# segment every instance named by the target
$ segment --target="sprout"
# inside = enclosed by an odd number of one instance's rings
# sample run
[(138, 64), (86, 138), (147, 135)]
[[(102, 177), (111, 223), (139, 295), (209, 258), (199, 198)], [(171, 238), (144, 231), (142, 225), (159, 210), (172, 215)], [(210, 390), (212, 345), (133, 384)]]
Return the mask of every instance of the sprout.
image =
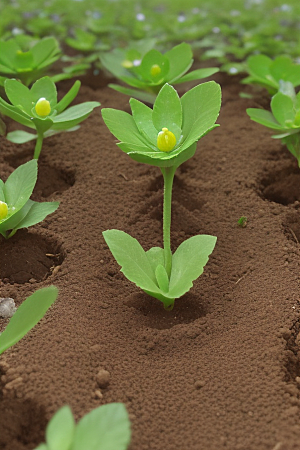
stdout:
[(35, 106), (35, 112), (41, 117), (45, 117), (49, 115), (51, 111), (50, 102), (43, 97), (39, 99)]
[(0, 220), (2, 220), (6, 218), (8, 214), (8, 207), (6, 203), (2, 201), (0, 201)]
[(168, 152), (172, 151), (176, 144), (176, 138), (174, 134), (166, 128), (164, 127), (161, 132), (158, 133), (157, 140), (157, 145), (158, 149), (164, 152)]

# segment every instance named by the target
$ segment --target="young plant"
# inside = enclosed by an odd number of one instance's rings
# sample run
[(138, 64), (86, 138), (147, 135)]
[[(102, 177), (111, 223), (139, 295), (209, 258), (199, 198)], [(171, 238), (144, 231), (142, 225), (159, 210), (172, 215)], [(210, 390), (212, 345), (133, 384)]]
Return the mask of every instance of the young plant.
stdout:
[(288, 56), (278, 56), (273, 60), (267, 56), (261, 54), (250, 56), (247, 60), (247, 64), (246, 69), (250, 75), (243, 80), (242, 83), (247, 84), (258, 84), (267, 89), (270, 94), (273, 95), (279, 90), (281, 80), (285, 82), (290, 82), (295, 87), (300, 85), (300, 65), (293, 63), (292, 59)]
[(206, 68), (195, 70), (186, 74), (193, 62), (193, 55), (190, 45), (186, 43), (182, 43), (163, 54), (154, 49), (150, 50), (142, 57), (139, 52), (134, 50), (127, 51), (116, 50), (100, 57), (102, 65), (116, 77), (125, 83), (137, 89), (128, 88), (113, 84), (108, 85), (112, 88), (124, 94), (132, 96), (146, 102), (153, 103), (159, 91), (165, 83), (172, 84), (180, 84), (189, 81), (197, 80), (208, 77), (220, 70), (217, 68)]
[(246, 110), (251, 119), (252, 120), (265, 126), (277, 133), (271, 137), (279, 139), (286, 145), (288, 149), (297, 159), (299, 168), (300, 168), (300, 91), (297, 95), (291, 82), (281, 82), (279, 92), (272, 97), (271, 104), (271, 112), (262, 109), (250, 108)]
[(221, 102), (221, 90), (219, 85), (213, 81), (198, 85), (183, 95), (180, 99), (175, 89), (167, 83), (160, 91), (154, 104), (153, 110), (137, 100), (130, 99), (132, 115), (122, 111), (111, 109), (102, 109), (103, 120), (113, 135), (121, 141), (117, 145), (135, 161), (159, 167), (163, 175), (164, 181), (163, 236), (164, 248), (154, 247), (145, 252), (137, 240), (120, 230), (108, 230), (103, 233), (104, 238), (117, 262), (122, 266), (122, 271), (127, 278), (133, 282), (145, 292), (163, 302), (165, 309), (172, 310), (175, 299), (185, 294), (192, 286), (194, 281), (201, 275), (216, 242), (216, 237), (205, 235), (194, 236), (188, 239), (179, 246), (172, 255), (170, 237), (172, 184), (175, 172), (178, 167), (194, 155), (198, 140), (217, 126), (215, 122), (219, 113)]
[(127, 450), (131, 436), (130, 423), (125, 406), (121, 403), (112, 403), (98, 407), (87, 414), (76, 424), (71, 410), (69, 406), (65, 406), (58, 410), (47, 425), (46, 432), (46, 443), (38, 446), (35, 450)]
[(21, 81), (24, 85), (28, 86), (35, 81), (39, 79), (60, 56), (61, 52), (57, 40), (53, 37), (46, 37), (36, 42), (31, 39), (28, 51), (23, 51), (24, 47), (23, 42), (28, 46), (28, 36), (21, 35), (15, 38), (10, 39), (6, 41), (0, 41), (0, 74), (3, 78), (0, 81), (0, 85), (3, 85), (5, 78), (15, 78)]
[(37, 177), (37, 160), (32, 160), (20, 166), (10, 175), (5, 183), (0, 178), (0, 233), (3, 237), (8, 239), (14, 235), (18, 229), (27, 228), (40, 222), (48, 215), (54, 212), (59, 207), (59, 202), (47, 202), (39, 203), (29, 199), (36, 183)]
[(100, 106), (100, 102), (86, 102), (66, 109), (76, 96), (80, 87), (80, 81), (76, 81), (67, 94), (58, 102), (57, 99), (57, 92), (55, 84), (50, 78), (46, 76), (36, 81), (30, 89), (14, 79), (7, 79), (4, 84), (6, 94), (11, 104), (0, 98), (0, 112), (5, 115), (28, 127), (36, 130), (37, 134), (34, 134), (19, 130), (8, 133), (7, 139), (16, 143), (22, 143), (37, 139), (34, 152), (34, 158), (38, 160), (42, 147), (43, 139), (48, 136), (52, 135), (61, 131), (71, 131), (78, 128), (76, 126), (88, 117), (95, 107)]
[(54, 286), (50, 286), (38, 290), (28, 297), (19, 307), (10, 320), (4, 331), (0, 335), (0, 355), (6, 350), (17, 343), (21, 339), (39, 322), (56, 299), (58, 295), (58, 289)]

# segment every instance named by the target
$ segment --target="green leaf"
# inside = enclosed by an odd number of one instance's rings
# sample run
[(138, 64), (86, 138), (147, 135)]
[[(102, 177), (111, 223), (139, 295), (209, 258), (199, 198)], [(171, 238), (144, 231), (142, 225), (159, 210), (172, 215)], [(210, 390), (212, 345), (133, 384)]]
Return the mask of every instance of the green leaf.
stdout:
[(46, 444), (43, 443), (41, 444), (37, 447), (33, 450), (48, 450), (48, 448)]
[(75, 430), (75, 423), (72, 412), (69, 406), (64, 406), (56, 412), (50, 421), (47, 426), (46, 433), (46, 438), (47, 446), (48, 450), (69, 450), (73, 441)]
[(272, 63), (272, 62), (271, 58), (261, 54), (257, 55), (250, 56), (247, 60), (247, 64), (249, 73), (253, 76), (263, 78), (261, 79), (266, 79), (267, 77), (270, 73), (270, 67)]
[(179, 140), (181, 135), (182, 119), (182, 108), (180, 100), (176, 90), (171, 86), (169, 84), (165, 84), (160, 91), (158, 95), (154, 104), (152, 118), (153, 124), (159, 133), (165, 126), (170, 131), (174, 133), (177, 143)]
[(6, 138), (11, 142), (15, 143), (20, 144), (27, 142), (28, 142), (37, 138), (37, 135), (35, 134), (29, 133), (22, 130), (17, 130), (7, 134)]
[(283, 128), (287, 127), (286, 122), (288, 120), (293, 122), (295, 117), (294, 107), (293, 100), (289, 96), (285, 95), (279, 92), (272, 97), (271, 104), (271, 109), (273, 114), (275, 118)]
[(32, 102), (32, 97), (30, 92), (28, 88), (18, 81), (14, 79), (7, 79), (4, 84), (6, 94), (11, 103), (15, 106), (20, 107), (29, 115), (31, 115), (31, 110), (33, 105)]
[(116, 49), (115, 48), (112, 52), (101, 54), (100, 57), (101, 64), (116, 77), (119, 78), (123, 76), (127, 76), (131, 73), (130, 72), (122, 66), (122, 61), (126, 59), (124, 52), (124, 50)]
[(9, 176), (4, 186), (4, 192), (7, 203), (9, 207), (14, 207), (16, 212), (26, 203), (31, 195), (35, 185), (37, 178), (37, 160), (32, 160), (16, 168), (13, 173)]
[(101, 112), (103, 119), (106, 125), (110, 131), (116, 138), (122, 142), (126, 142), (134, 144), (138, 146), (143, 146), (147, 145), (145, 138), (143, 138), (138, 129), (132, 116), (129, 114), (123, 111), (110, 108), (102, 108)]
[(59, 56), (58, 54), (60, 50), (58, 42), (54, 37), (46, 37), (37, 42), (32, 48), (31, 51), (33, 55), (35, 67), (36, 67), (40, 66), (43, 62), (48, 60), (50, 58), (55, 54), (57, 54), (56, 60)]
[(219, 68), (215, 68), (213, 67), (211, 68), (205, 68), (192, 71), (180, 78), (176, 80), (173, 84), (179, 84), (184, 83), (190, 81), (198, 80), (209, 77), (217, 72), (219, 72)]
[(184, 141), (182, 143), (183, 147), (188, 147), (198, 140), (208, 131), (213, 128), (219, 114), (221, 103), (221, 90), (220, 85), (213, 81), (209, 81), (193, 88), (183, 95), (181, 99), (183, 114), (183, 119), (182, 132)]
[(57, 103), (57, 92), (55, 84), (48, 76), (44, 76), (46, 77), (41, 78), (34, 83), (30, 91), (31, 93), (32, 100), (35, 104), (40, 98), (44, 98), (50, 102), (51, 110), (54, 109)]
[(81, 83), (78, 79), (73, 85), (72, 87), (64, 97), (60, 100), (55, 107), (57, 114), (59, 114), (66, 109), (69, 105), (75, 98), (77, 95), (81, 85)]
[(113, 89), (121, 93), (138, 99), (144, 102), (146, 102), (151, 104), (155, 103), (156, 95), (151, 93), (139, 91), (140, 90), (132, 89), (128, 88), (114, 84), (109, 84), (108, 86)]
[(122, 268), (121, 270), (128, 279), (144, 290), (160, 293), (156, 280), (155, 274), (145, 252), (138, 241), (123, 231), (113, 229), (102, 232), (103, 236), (111, 252), (118, 263)]
[(186, 73), (191, 66), (193, 61), (193, 56), (191, 48), (189, 44), (183, 42), (165, 53), (164, 55), (169, 61), (168, 83), (172, 84), (176, 80), (180, 78), (184, 73)]
[(156, 146), (157, 137), (158, 133), (152, 122), (152, 109), (148, 107), (143, 103), (135, 99), (131, 98), (129, 102), (131, 107), (132, 113), (133, 118), (137, 127), (142, 135), (155, 146)]
[(6, 66), (11, 69), (13, 69), (13, 73), (15, 70), (13, 63), (13, 55), (15, 55), (20, 48), (14, 39), (10, 39), (7, 41), (0, 41), (0, 63), (5, 66)]
[(157, 265), (155, 272), (156, 279), (159, 287), (164, 293), (168, 293), (169, 289), (169, 278), (165, 268), (162, 264), (158, 264), (160, 265)]
[(14, 315), (10, 320), (5, 330), (0, 336), (0, 354), (15, 344), (21, 339), (39, 322), (56, 299), (58, 295), (58, 289), (53, 286), (43, 288), (35, 292), (24, 301), (19, 307)]
[(11, 105), (6, 102), (1, 98), (0, 99), (0, 112), (4, 115), (9, 117), (21, 124), (28, 127), (33, 128), (34, 128), (34, 125), (28, 117), (18, 108)]
[(183, 242), (172, 256), (172, 269), (170, 279), (170, 283), (168, 295), (176, 298), (180, 297), (190, 290), (193, 285), (193, 281), (197, 279), (203, 272), (204, 267), (208, 261), (209, 257), (215, 246), (217, 238), (215, 236), (203, 235), (198, 235), (190, 238)]
[(3, 188), (4, 190), (4, 183), (0, 178), (0, 201), (5, 202), (5, 198)]
[(70, 107), (64, 111), (53, 118), (53, 122), (56, 124), (61, 123), (67, 123), (77, 121), (79, 124), (78, 119), (81, 119), (92, 112), (94, 108), (100, 106), (100, 102), (90, 101), (92, 102), (87, 102)]
[(154, 272), (155, 274), (156, 267), (160, 264), (164, 266), (164, 251), (162, 248), (158, 247), (153, 247), (147, 251), (146, 254), (149, 261)]
[[(153, 49), (146, 53), (141, 62), (140, 66), (136, 68), (137, 73), (142, 77), (142, 79), (154, 84), (162, 84), (167, 75), (169, 71), (169, 60), (158, 51)], [(154, 74), (150, 73), (153, 66), (158, 66), (159, 71)]]
[(280, 125), (276, 120), (271, 112), (262, 109), (254, 108), (249, 108), (245, 110), (252, 120), (274, 130), (284, 130), (285, 128)]
[(74, 442), (70, 450), (126, 450), (129, 444), (131, 435), (130, 427), (130, 423), (126, 409), (124, 405), (120, 403), (112, 403), (103, 405), (93, 410), (82, 418), (79, 422), (75, 431)]
[(23, 73), (30, 72), (33, 70), (34, 62), (32, 53), (30, 51), (24, 52), (20, 50), (18, 50), (13, 56), (13, 60), (14, 68), (16, 69), (16, 73), (22, 74)]

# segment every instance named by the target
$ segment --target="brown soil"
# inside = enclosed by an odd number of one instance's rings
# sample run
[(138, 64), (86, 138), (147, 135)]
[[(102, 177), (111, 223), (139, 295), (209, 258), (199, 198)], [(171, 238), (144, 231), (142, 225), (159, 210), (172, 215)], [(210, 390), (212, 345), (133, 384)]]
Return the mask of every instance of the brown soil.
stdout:
[[(98, 108), (77, 132), (57, 135), (46, 140), (42, 152), (39, 182), (33, 198), (40, 200), (61, 200), (60, 208), (42, 223), (25, 232), (20, 232), (4, 246), (14, 251), (15, 243), (22, 251), (0, 283), (0, 297), (13, 297), (18, 305), (36, 289), (53, 283), (60, 288), (59, 299), (38, 326), (25, 338), (1, 356), (0, 450), (30, 450), (44, 439), (45, 424), (58, 408), (67, 403), (71, 406), (77, 419), (98, 405), (116, 401), (125, 403), (130, 414), (133, 434), (130, 450), (300, 450), (300, 339), (299, 335), (300, 205), (300, 175), (295, 158), (262, 127), (250, 121), (244, 109), (257, 106), (259, 95), (252, 100), (241, 99), (237, 93), (245, 88), (238, 84), (238, 79), (219, 75), (214, 78), (222, 84), (223, 102), (219, 122), (221, 126), (199, 141), (197, 154), (178, 170), (175, 180), (173, 198), (172, 244), (174, 249), (186, 238), (199, 233), (216, 235), (219, 240), (203, 274), (188, 294), (176, 301), (173, 312), (166, 312), (159, 301), (149, 297), (124, 278), (100, 233), (109, 228), (122, 229), (138, 239), (145, 249), (162, 244), (162, 177), (158, 169), (135, 163), (115, 146), (115, 140), (102, 121)], [(1, 138), (0, 173), (4, 179), (19, 164), (33, 155), (33, 144), (14, 145)], [(79, 101), (98, 100), (103, 106), (128, 110), (128, 99), (106, 87), (97, 90), (82, 86)], [(20, 280), (14, 274), (21, 274), (27, 264), (26, 244), (29, 250), (38, 247), (50, 265), (43, 274)], [(110, 373), (110, 382), (100, 393), (95, 377), (102, 368)], [(1, 271), (10, 256), (3, 256), (4, 243), (1, 239)], [(241, 216), (247, 216), (247, 227), (241, 228), (236, 223)], [(30, 274), (35, 273), (35, 262), (31, 261)], [(46, 262), (36, 256), (37, 266)], [(1, 329), (8, 323), (1, 318)]]

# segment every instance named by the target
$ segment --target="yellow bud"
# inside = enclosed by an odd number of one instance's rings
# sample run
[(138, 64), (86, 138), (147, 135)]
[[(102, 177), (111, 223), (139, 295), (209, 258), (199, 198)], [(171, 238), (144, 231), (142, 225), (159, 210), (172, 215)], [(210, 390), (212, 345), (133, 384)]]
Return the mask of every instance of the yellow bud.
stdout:
[(40, 98), (36, 104), (35, 106), (35, 110), (38, 115), (42, 117), (45, 117), (49, 115), (51, 111), (50, 102), (44, 98)]
[(162, 128), (162, 131), (158, 133), (157, 140), (157, 145), (158, 149), (164, 152), (170, 152), (175, 147), (176, 143), (176, 138), (174, 134), (166, 128)]
[(2, 220), (6, 218), (8, 214), (8, 207), (6, 203), (1, 201), (0, 202), (0, 220)]
[(161, 67), (158, 65), (156, 64), (152, 66), (150, 72), (152, 77), (159, 75), (161, 72)]
[(124, 60), (121, 65), (125, 68), (128, 69), (133, 67), (133, 63), (132, 62), (128, 60)]

